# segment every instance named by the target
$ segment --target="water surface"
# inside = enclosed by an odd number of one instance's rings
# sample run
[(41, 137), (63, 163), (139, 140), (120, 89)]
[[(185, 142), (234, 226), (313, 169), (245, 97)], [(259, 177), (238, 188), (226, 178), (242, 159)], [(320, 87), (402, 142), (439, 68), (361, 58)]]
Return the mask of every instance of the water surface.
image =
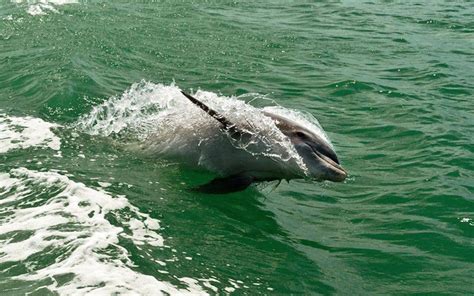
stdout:
[[(170, 1), (127, 3), (96, 1), (13, 1), (0, 4), (0, 287), (5, 295), (61, 293), (107, 293), (154, 294), (161, 290), (169, 293), (214, 294), (460, 294), (474, 294), (472, 275), (474, 271), (474, 101), (474, 6), (470, 1), (348, 2), (259, 1), (255, 2), (207, 1)], [(77, 127), (99, 105), (128, 96), (129, 101), (142, 102), (147, 99), (146, 84), (155, 100), (166, 95), (158, 85), (194, 92), (199, 89), (224, 97), (270, 102), (311, 114), (323, 125), (350, 177), (343, 183), (318, 183), (301, 180), (256, 186), (239, 193), (223, 196), (212, 196), (187, 192), (188, 187), (210, 180), (214, 175), (186, 168), (179, 163), (145, 157), (118, 146), (124, 138), (115, 133), (97, 134)], [(114, 115), (109, 122), (120, 123), (124, 116)], [(141, 137), (139, 130), (129, 136)]]

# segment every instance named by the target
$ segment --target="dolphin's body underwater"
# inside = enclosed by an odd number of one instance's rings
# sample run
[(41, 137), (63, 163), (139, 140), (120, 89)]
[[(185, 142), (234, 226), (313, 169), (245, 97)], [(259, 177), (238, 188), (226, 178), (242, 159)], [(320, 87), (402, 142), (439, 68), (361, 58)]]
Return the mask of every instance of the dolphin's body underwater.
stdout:
[[(341, 167), (336, 154), (326, 139), (297, 123), (283, 116), (267, 110), (261, 111), (263, 116), (270, 118), (281, 133), (298, 154), (299, 161), (292, 158), (275, 160), (271, 153), (255, 154), (246, 149), (238, 148), (242, 145), (254, 145), (257, 150), (269, 150), (264, 142), (252, 141), (253, 133), (251, 123), (235, 123), (185, 92), (182, 92), (192, 103), (216, 120), (218, 124), (210, 133), (221, 133), (221, 136), (213, 138), (212, 147), (213, 151), (208, 151), (208, 158), (212, 160), (207, 165), (208, 169), (218, 171), (219, 177), (206, 184), (200, 186), (194, 189), (201, 192), (221, 194), (244, 190), (250, 185), (255, 182), (269, 181), (287, 179), (310, 178), (320, 181), (326, 180), (341, 182), (346, 178), (347, 172)], [(198, 153), (187, 153), (188, 161), (197, 165), (203, 162), (202, 156)], [(198, 150), (201, 140), (200, 141), (193, 150)], [(300, 167), (305, 167), (304, 172)]]

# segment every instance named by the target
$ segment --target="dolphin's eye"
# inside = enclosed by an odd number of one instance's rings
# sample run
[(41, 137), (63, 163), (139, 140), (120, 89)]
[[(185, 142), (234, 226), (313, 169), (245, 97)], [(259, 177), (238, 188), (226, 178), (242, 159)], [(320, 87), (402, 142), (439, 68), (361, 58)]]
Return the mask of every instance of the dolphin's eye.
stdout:
[(304, 132), (302, 132), (299, 131), (295, 133), (297, 137), (304, 139), (308, 137), (307, 136)]

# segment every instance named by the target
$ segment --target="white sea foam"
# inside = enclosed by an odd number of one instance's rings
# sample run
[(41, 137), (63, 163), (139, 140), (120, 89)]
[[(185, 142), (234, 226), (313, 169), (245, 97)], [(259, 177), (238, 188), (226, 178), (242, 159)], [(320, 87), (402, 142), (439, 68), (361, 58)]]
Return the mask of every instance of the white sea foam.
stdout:
[[(79, 119), (75, 127), (82, 131), (93, 135), (110, 136), (124, 140), (137, 140), (142, 151), (182, 158), (197, 159), (200, 165), (212, 171), (224, 174), (221, 161), (216, 158), (215, 144), (225, 142), (218, 138), (220, 133), (215, 133), (219, 128), (217, 121), (206, 115), (182, 95), (180, 88), (173, 84), (168, 85), (158, 84), (143, 81), (133, 85), (119, 97), (113, 97), (101, 104), (93, 108), (91, 112)], [(197, 91), (193, 95), (216, 111), (225, 116), (232, 122), (242, 124), (241, 128), (246, 130), (253, 136), (247, 141), (231, 141), (235, 148), (242, 149), (256, 157), (264, 156), (278, 162), (280, 166), (287, 166), (286, 170), (295, 172), (300, 175), (308, 173), (306, 166), (288, 139), (275, 125), (272, 119), (262, 114), (264, 110), (290, 119), (317, 133), (330, 144), (329, 139), (315, 118), (310, 115), (278, 106), (266, 107), (262, 109), (254, 107), (237, 97), (227, 97), (205, 91)]]
[(12, 0), (13, 3), (22, 4), (26, 4), (27, 6), (26, 10), (28, 14), (35, 16), (36, 15), (44, 15), (50, 12), (59, 13), (56, 7), (61, 5), (78, 3), (78, 0)]
[[(120, 236), (131, 239), (137, 245), (163, 246), (163, 239), (157, 232), (160, 226), (159, 221), (141, 212), (123, 196), (114, 196), (102, 191), (89, 188), (55, 172), (41, 172), (20, 168), (0, 174), (0, 263), (15, 263), (26, 266), (27, 272), (11, 277), (19, 283), (51, 279), (43, 288), (66, 295), (108, 295), (115, 294), (138, 295), (155, 295), (164, 292), (176, 295), (182, 294), (203, 295), (208, 293), (198, 283), (210, 284), (209, 280), (193, 280), (185, 277), (181, 282), (188, 288), (178, 288), (169, 283), (133, 270), (134, 265), (127, 250), (118, 244)], [(43, 256), (55, 256), (55, 261), (46, 264), (34, 259)], [(106, 217), (113, 215), (120, 226), (112, 225)], [(72, 275), (68, 280), (58, 281), (58, 277)]]
[(8, 116), (0, 112), (0, 153), (4, 153), (13, 149), (24, 149), (30, 147), (48, 147), (54, 150), (60, 150), (60, 139), (50, 130), (53, 128), (58, 126), (58, 125), (46, 122), (38, 118), (28, 117), (20, 117)]
[(460, 219), (460, 222), (463, 223), (467, 223), (471, 226), (474, 226), (474, 219), (465, 217), (464, 217)]

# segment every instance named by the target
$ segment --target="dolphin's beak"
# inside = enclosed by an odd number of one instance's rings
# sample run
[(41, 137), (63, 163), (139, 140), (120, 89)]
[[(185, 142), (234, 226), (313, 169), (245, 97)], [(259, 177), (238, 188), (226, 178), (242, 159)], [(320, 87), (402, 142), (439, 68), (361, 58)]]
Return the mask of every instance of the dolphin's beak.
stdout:
[(324, 155), (316, 150), (313, 150), (315, 157), (319, 158), (322, 162), (324, 167), (324, 179), (335, 182), (341, 182), (345, 180), (347, 176), (347, 171), (341, 166), (333, 160), (330, 158)]

